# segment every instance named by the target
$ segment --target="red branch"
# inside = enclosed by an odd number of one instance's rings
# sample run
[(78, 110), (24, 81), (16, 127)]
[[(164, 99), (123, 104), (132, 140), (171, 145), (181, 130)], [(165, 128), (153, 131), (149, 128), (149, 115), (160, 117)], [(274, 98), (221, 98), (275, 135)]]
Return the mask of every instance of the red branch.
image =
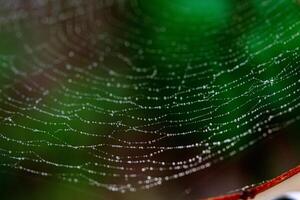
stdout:
[(269, 189), (270, 188), (275, 186), (293, 176), (299, 173), (300, 173), (300, 165), (284, 173), (279, 176), (264, 183), (255, 187), (246, 189), (246, 190), (236, 193), (226, 195), (217, 197), (209, 198), (206, 200), (242, 200), (253, 199), (256, 195)]

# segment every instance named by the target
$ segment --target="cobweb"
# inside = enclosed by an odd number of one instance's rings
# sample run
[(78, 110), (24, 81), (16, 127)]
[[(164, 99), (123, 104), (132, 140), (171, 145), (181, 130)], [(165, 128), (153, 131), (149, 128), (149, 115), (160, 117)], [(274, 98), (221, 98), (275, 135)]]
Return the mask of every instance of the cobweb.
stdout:
[[(41, 176), (55, 177), (76, 184), (86, 184), (121, 192), (147, 189), (202, 170), (235, 155), (264, 138), (299, 119), (300, 93), (299, 47), (300, 41), (300, 15), (297, 1), (282, 0), (246, 1), (220, 1), (227, 5), (220, 8), (221, 14), (212, 16), (191, 11), (187, 14), (179, 9), (187, 5), (179, 1), (164, 1), (114, 0), (34, 0), (1, 0), (0, 25), (0, 95), (0, 164), (2, 169), (11, 169)], [(179, 13), (172, 13), (176, 8)]]

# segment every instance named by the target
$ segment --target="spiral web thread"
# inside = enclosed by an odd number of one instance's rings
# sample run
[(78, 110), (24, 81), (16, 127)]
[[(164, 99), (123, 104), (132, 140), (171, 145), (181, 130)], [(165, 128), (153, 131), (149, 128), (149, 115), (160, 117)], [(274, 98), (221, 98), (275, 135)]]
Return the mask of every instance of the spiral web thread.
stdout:
[[(297, 2), (284, 0), (255, 2), (259, 8), (253, 9), (253, 1), (240, 1), (231, 7), (232, 22), (219, 32), (212, 25), (199, 30), (195, 27), (186, 27), (184, 36), (173, 37), (168, 25), (160, 26), (143, 8), (140, 1), (67, 1), (51, 0), (27, 1), (17, 0), (5, 1), (1, 0), (0, 31), (1, 37), (0, 60), (0, 143), (1, 167), (42, 176), (56, 177), (75, 184), (86, 184), (122, 192), (149, 188), (199, 171), (236, 154), (299, 119), (300, 89), (299, 50), (300, 19)], [(176, 19), (166, 15), (165, 19), (174, 24), (179, 23)], [(215, 39), (208, 39), (213, 35)]]

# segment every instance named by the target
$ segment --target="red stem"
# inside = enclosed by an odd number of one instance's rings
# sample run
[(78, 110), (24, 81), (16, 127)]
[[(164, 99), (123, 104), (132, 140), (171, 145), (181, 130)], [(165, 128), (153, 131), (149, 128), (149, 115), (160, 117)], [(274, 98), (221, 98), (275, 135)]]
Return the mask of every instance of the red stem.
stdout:
[(253, 188), (249, 188), (245, 190), (235, 193), (222, 196), (215, 197), (206, 199), (207, 200), (243, 200), (252, 199), (258, 194), (265, 191), (274, 186), (279, 184), (280, 183), (297, 174), (300, 173), (300, 165), (284, 173), (279, 176)]

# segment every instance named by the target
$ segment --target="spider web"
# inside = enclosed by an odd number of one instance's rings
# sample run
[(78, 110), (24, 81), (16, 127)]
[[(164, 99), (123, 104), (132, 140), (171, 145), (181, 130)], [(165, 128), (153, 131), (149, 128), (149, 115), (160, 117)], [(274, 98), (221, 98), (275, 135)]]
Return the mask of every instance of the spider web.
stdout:
[(299, 119), (300, 89), (299, 50), (300, 18), (298, 2), (285, 0), (243, 1), (222, 1), (220, 6), (209, 5), (214, 15), (205, 12), (205, 3), (196, 4), (204, 13), (193, 12), (193, 6), (177, 1), (172, 2), (128, 0), (120, 1), (79, 1), (41, 0), (37, 1), (1, 0), (0, 25), (1, 44), (0, 49), (0, 95), (0, 167), (42, 176), (55, 177), (76, 184), (86, 184), (121, 192), (145, 189), (203, 170), (246, 149), (257, 142)]

